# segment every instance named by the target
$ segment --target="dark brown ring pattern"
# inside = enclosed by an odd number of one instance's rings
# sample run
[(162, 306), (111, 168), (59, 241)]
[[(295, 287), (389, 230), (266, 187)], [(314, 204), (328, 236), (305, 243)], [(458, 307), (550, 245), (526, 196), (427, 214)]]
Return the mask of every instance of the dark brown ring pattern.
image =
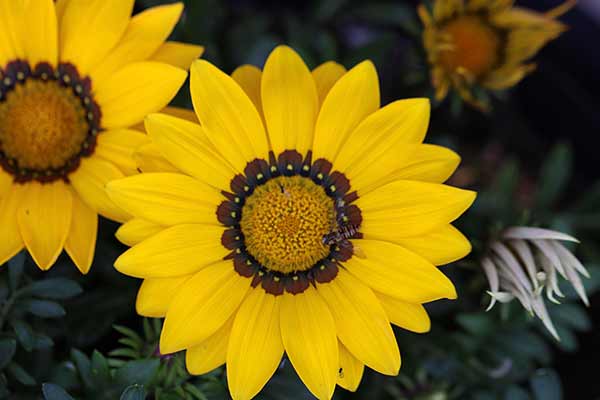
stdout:
[(56, 68), (45, 62), (40, 62), (32, 69), (27, 61), (21, 60), (15, 60), (8, 63), (5, 68), (0, 68), (0, 103), (6, 101), (6, 96), (18, 85), (22, 85), (29, 79), (34, 79), (45, 82), (54, 81), (65, 87), (71, 88), (74, 96), (80, 99), (82, 107), (86, 112), (86, 119), (89, 127), (86, 138), (81, 145), (81, 150), (70, 159), (60, 168), (56, 169), (52, 168), (41, 170), (23, 168), (19, 166), (17, 160), (7, 157), (2, 148), (2, 143), (0, 143), (0, 166), (14, 177), (15, 181), (21, 183), (33, 180), (45, 183), (61, 179), (68, 182), (68, 174), (76, 170), (82, 157), (87, 157), (94, 153), (97, 135), (102, 131), (101, 124), (101, 110), (92, 93), (92, 83), (89, 77), (81, 77), (76, 67), (69, 63), (59, 63)]
[[(255, 159), (247, 164), (243, 174), (236, 175), (231, 181), (230, 186), (231, 192), (221, 191), (226, 199), (218, 207), (216, 213), (217, 219), (229, 229), (225, 230), (221, 238), (222, 245), (231, 251), (225, 258), (232, 260), (235, 271), (240, 275), (252, 279), (251, 286), (256, 287), (260, 284), (267, 293), (274, 295), (281, 295), (286, 291), (292, 294), (302, 293), (311, 285), (329, 282), (335, 278), (341, 266), (340, 262), (346, 261), (353, 256), (352, 244), (347, 239), (343, 243), (330, 245), (330, 254), (307, 270), (288, 273), (270, 270), (260, 264), (247, 250), (244, 243), (244, 236), (240, 227), (243, 208), (246, 198), (254, 192), (255, 188), (266, 183), (271, 179), (282, 176), (290, 177), (299, 176), (309, 178), (317, 185), (322, 186), (326, 194), (334, 200), (336, 214), (339, 221), (359, 229), (362, 221), (361, 211), (353, 202), (358, 199), (357, 191), (350, 191), (350, 183), (344, 174), (332, 170), (332, 163), (324, 159), (319, 159), (312, 162), (312, 154), (310, 150), (305, 157), (295, 150), (286, 150), (276, 158), (272, 151), (269, 155), (269, 161), (262, 159)], [(361, 238), (362, 234), (358, 230), (352, 238)]]

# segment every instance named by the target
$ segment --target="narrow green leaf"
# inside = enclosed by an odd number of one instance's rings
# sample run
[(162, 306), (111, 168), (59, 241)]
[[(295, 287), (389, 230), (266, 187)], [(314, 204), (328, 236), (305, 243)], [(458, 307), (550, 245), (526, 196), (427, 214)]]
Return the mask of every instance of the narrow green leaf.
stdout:
[(186, 383), (183, 388), (195, 398), (195, 399), (200, 400), (208, 400), (207, 396), (198, 388), (190, 383)]
[(74, 361), (82, 381), (85, 387), (89, 388), (93, 388), (93, 382), (91, 372), (91, 362), (85, 354), (80, 351), (76, 349), (71, 349), (71, 356)]
[(25, 302), (25, 307), (30, 313), (39, 317), (46, 318), (58, 318), (62, 317), (67, 314), (63, 307), (59, 304), (55, 302), (43, 300), (36, 300), (32, 299)]
[(42, 390), (45, 400), (74, 400), (74, 398), (67, 393), (63, 388), (58, 385), (51, 383), (44, 383), (42, 386)]
[(16, 351), (16, 341), (13, 339), (0, 339), (0, 370), (7, 366), (13, 358)]
[(35, 338), (30, 326), (25, 322), (21, 320), (15, 320), (11, 322), (17, 339), (21, 345), (27, 352), (31, 352), (34, 347), (35, 343)]
[(125, 357), (134, 359), (139, 357), (140, 353), (138, 351), (128, 348), (118, 348), (120, 349), (111, 350), (113, 351), (109, 352), (109, 356), (114, 357)]
[(8, 365), (7, 370), (17, 381), (26, 386), (32, 386), (36, 384), (35, 379), (26, 371), (19, 365), (13, 362)]
[(160, 359), (145, 359), (143, 360), (136, 360), (128, 362), (116, 371), (115, 377), (120, 382), (131, 385), (132, 384), (138, 384), (145, 385), (153, 378), (160, 364)]
[(530, 383), (534, 396), (534, 400), (563, 400), (562, 387), (559, 376), (554, 370), (548, 369), (543, 369), (537, 371), (531, 379)]
[(105, 357), (101, 353), (96, 350), (92, 353), (91, 362), (91, 374), (92, 378), (96, 384), (95, 386), (103, 386), (103, 384), (109, 381), (110, 375), (108, 363)]
[(49, 337), (45, 335), (41, 334), (34, 333), (34, 344), (33, 348), (37, 350), (46, 349), (54, 346), (54, 341)]
[(63, 278), (53, 278), (33, 282), (29, 285), (23, 288), (22, 292), (31, 296), (54, 300), (63, 299), (68, 299), (76, 296), (83, 292), (81, 286), (74, 281)]
[(139, 385), (135, 384), (126, 388), (123, 392), (120, 398), (120, 400), (144, 400), (146, 397), (146, 390), (145, 390), (143, 385)]
[(140, 337), (141, 336), (131, 329), (127, 327), (119, 325), (114, 325), (113, 328), (118, 332), (125, 336), (130, 338), (135, 341), (139, 342), (143, 342), (143, 339)]
[(8, 261), (8, 273), (9, 277), (8, 282), (11, 293), (13, 293), (17, 290), (24, 268), (25, 255), (25, 251), (22, 251), (16, 255)]
[(131, 338), (127, 337), (118, 340), (118, 343), (122, 344), (122, 345), (130, 347), (136, 350), (141, 350), (143, 343), (142, 341), (135, 340)]

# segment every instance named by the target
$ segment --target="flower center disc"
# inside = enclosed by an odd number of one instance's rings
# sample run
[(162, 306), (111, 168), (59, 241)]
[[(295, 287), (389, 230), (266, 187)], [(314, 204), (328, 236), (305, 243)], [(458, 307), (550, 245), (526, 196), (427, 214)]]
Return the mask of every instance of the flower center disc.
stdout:
[(5, 100), (0, 103), (0, 147), (5, 156), (18, 164), (18, 168), (39, 171), (60, 169), (72, 159), (78, 155), (87, 136), (89, 127), (86, 117), (86, 110), (82, 107), (80, 99), (74, 95), (69, 87), (61, 86), (57, 81), (46, 81), (28, 80), (24, 83), (16, 85), (14, 89), (8, 93)]
[(334, 225), (336, 216), (333, 199), (327, 195), (322, 187), (314, 183), (311, 179), (299, 176), (277, 177), (258, 187), (247, 199), (243, 207), (240, 225), (248, 252), (259, 262), (268, 269), (284, 273), (307, 270), (329, 254), (331, 248), (323, 243), (323, 236), (329, 233)]
[(475, 77), (479, 77), (489, 70), (497, 62), (500, 43), (500, 39), (497, 31), (486, 24), (481, 18), (474, 16), (463, 16), (447, 23), (441, 32), (449, 41), (450, 48), (441, 50), (439, 54), (440, 59), (440, 63), (450, 70), (455, 70), (460, 67), (464, 68), (471, 72)]

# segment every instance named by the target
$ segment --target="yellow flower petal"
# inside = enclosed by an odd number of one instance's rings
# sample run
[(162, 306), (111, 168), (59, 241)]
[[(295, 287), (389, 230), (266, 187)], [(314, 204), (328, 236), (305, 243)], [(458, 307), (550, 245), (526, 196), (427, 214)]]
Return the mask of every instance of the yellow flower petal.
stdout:
[(434, 145), (424, 144), (415, 145), (409, 144), (399, 144), (398, 146), (385, 149), (383, 154), (375, 152), (367, 154), (365, 158), (373, 161), (370, 169), (363, 169), (357, 173), (351, 166), (352, 170), (346, 173), (352, 183), (353, 188), (364, 194), (376, 189), (379, 187), (397, 180), (410, 180), (441, 183), (447, 180), (457, 168), (460, 162), (460, 157), (450, 149)]
[(59, 43), (60, 47), (60, 57), (62, 62), (70, 62), (77, 66), (79, 73), (84, 76), (89, 73), (91, 69), (101, 61), (119, 41), (128, 25), (133, 8), (134, 0), (89, 0), (87, 1), (69, 1), (66, 5), (61, 19)]
[(338, 371), (337, 384), (345, 389), (353, 392), (357, 390), (363, 375), (364, 369), (364, 364), (351, 354), (343, 344), (339, 341), (339, 362), (340, 366)]
[(324, 158), (331, 160), (335, 159), (338, 153), (352, 132), (363, 119), (377, 110), (380, 102), (378, 77), (374, 65), (369, 61), (365, 61), (353, 68), (338, 80), (332, 88), (323, 103), (316, 122), (313, 150), (313, 160)]
[[(181, 287), (168, 309), (160, 340), (160, 349), (163, 354), (173, 353), (200, 344), (216, 332), (234, 313), (246, 295), (250, 286), (250, 280), (241, 276), (233, 269), (231, 260), (227, 260), (213, 264), (199, 271)], [(260, 315), (267, 320), (268, 316)], [(259, 367), (255, 365), (255, 369)]]
[(234, 400), (250, 400), (260, 391), (274, 373), (280, 364), (284, 349), (280, 331), (280, 306), (281, 296), (274, 296), (267, 293), (260, 287), (250, 291), (246, 299), (242, 302), (234, 321), (227, 351), (227, 377), (230, 394)]
[(83, 158), (79, 167), (69, 177), (70, 182), (84, 202), (91, 208), (104, 217), (120, 222), (127, 221), (132, 217), (111, 200), (108, 196), (105, 190), (106, 184), (113, 180), (123, 178), (123, 173), (116, 166), (109, 162), (96, 157)]
[(347, 72), (345, 67), (333, 61), (328, 61), (318, 66), (311, 72), (316, 85), (319, 101), (319, 105), (321, 105), (330, 90), (339, 79)]
[(355, 357), (371, 368), (383, 374), (390, 375), (396, 375), (400, 367), (400, 356), (397, 344), (387, 316), (379, 301), (370, 288), (369, 288), (343, 269), (340, 269), (335, 279), (329, 283), (317, 285), (317, 290), (328, 305), (334, 318), (339, 339)]
[(434, 19), (438, 22), (442, 21), (450, 17), (456, 13), (462, 13), (464, 8), (464, 4), (463, 0), (442, 0), (440, 1), (435, 1), (434, 4), (433, 15)]
[[(429, 100), (417, 98), (396, 101), (379, 110), (368, 117), (353, 131), (342, 147), (334, 163), (338, 169), (360, 175), (365, 169), (380, 168), (387, 168), (390, 162), (373, 162), (372, 155), (379, 156), (386, 153), (397, 153), (397, 149), (407, 143), (421, 143), (425, 136), (429, 122), (430, 109)], [(382, 174), (376, 171), (377, 176)]]
[(344, 267), (357, 278), (377, 291), (408, 302), (417, 303), (423, 303), (443, 298), (456, 299), (456, 291), (451, 281), (437, 268), (420, 256), (400, 246), (387, 242), (368, 240), (352, 240), (353, 244), (357, 245), (366, 256), (365, 258), (354, 257), (344, 262)]
[(95, 250), (97, 234), (98, 218), (97, 213), (83, 202), (76, 193), (72, 193), (72, 218), (69, 233), (65, 242), (65, 249), (81, 273), (88, 274), (93, 261)]
[(259, 113), (262, 117), (263, 113), (261, 94), (261, 87), (262, 71), (258, 68), (252, 65), (243, 65), (234, 70), (231, 76), (241, 87), (251, 100)]
[(239, 171), (243, 171), (247, 163), (256, 158), (266, 158), (269, 150), (267, 139), (260, 116), (249, 98), (234, 80), (211, 64), (202, 59), (193, 63), (191, 71), (191, 92), (194, 108), (204, 129), (206, 129), (209, 139), (221, 154)]
[(366, 194), (358, 199), (356, 203), (361, 210), (363, 219), (360, 231), (367, 237), (382, 240), (399, 237), (411, 237), (430, 232), (435, 228), (450, 223), (461, 215), (473, 202), (476, 196), (474, 192), (439, 184), (411, 181), (395, 181)]
[[(386, 240), (400, 245), (425, 258), (435, 265), (444, 265), (461, 259), (470, 253), (471, 249), (471, 245), (468, 239), (457, 229), (451, 225), (438, 228), (426, 234), (413, 237), (395, 237), (390, 234)], [(364, 238), (368, 238), (367, 234)]]
[(431, 323), (428, 315), (424, 307), (420, 304), (415, 304), (402, 301), (390, 296), (385, 295), (381, 293), (376, 293), (377, 298), (378, 298), (387, 314), (392, 324), (417, 333), (424, 333), (429, 331), (431, 327)]
[(532, 63), (515, 66), (513, 65), (509, 65), (490, 72), (482, 82), (482, 86), (495, 90), (502, 90), (514, 86), (530, 73), (536, 69), (536, 65)]
[(112, 49), (106, 58), (92, 69), (91, 76), (93, 82), (101, 82), (111, 79), (112, 74), (129, 63), (146, 60), (156, 52), (169, 36), (179, 19), (183, 10), (182, 2), (150, 8), (134, 16), (130, 21), (122, 37), (116, 47)]
[(188, 70), (193, 62), (199, 58), (204, 53), (204, 47), (196, 45), (171, 41), (162, 44), (159, 48), (150, 58), (150, 60), (165, 63), (186, 70)]
[(186, 366), (189, 373), (195, 375), (201, 375), (209, 372), (224, 364), (226, 360), (227, 349), (234, 318), (232, 316), (222, 327), (207, 339), (198, 345), (188, 349), (186, 353)]
[(20, 1), (8, 0), (0, 0), (0, 65), (4, 66), (10, 61), (24, 58), (25, 54), (25, 36), (23, 31), (24, 25), (24, 3)]
[(24, 246), (23, 240), (19, 228), (17, 219), (18, 209), (24, 200), (26, 191), (26, 186), (21, 184), (13, 184), (4, 195), (0, 199), (0, 221), (2, 221), (2, 229), (0, 229), (0, 266), (18, 253)]
[(115, 268), (126, 275), (142, 278), (164, 278), (191, 274), (208, 265), (223, 259), (229, 252), (221, 244), (221, 236), (223, 232), (223, 227), (202, 225), (176, 225), (160, 232), (143, 241), (125, 252), (115, 262)]
[(309, 70), (299, 55), (293, 50), (286, 46), (278, 46), (270, 54), (264, 67), (261, 84), (261, 90), (263, 110), (272, 150), (278, 155), (285, 150), (296, 150), (303, 154), (312, 146), (312, 142), (316, 117), (318, 109), (318, 98), (315, 83)]
[(158, 111), (167, 105), (176, 94), (187, 77), (187, 73), (183, 70), (164, 63), (152, 62), (139, 62), (129, 64), (112, 75), (110, 79), (99, 83), (96, 87), (96, 99), (102, 109), (102, 123), (105, 128), (120, 128), (130, 126), (140, 121), (149, 113)]
[(214, 189), (191, 177), (182, 174), (164, 173), (148, 173), (129, 177), (124, 179), (114, 180), (107, 185), (106, 189), (111, 199), (133, 215), (161, 225), (172, 225), (190, 223), (218, 224), (216, 213), (217, 206), (222, 200), (222, 196)]
[(57, 21), (54, 4), (53, 0), (30, 0), (25, 7), (25, 25), (27, 28), (27, 34), (25, 42), (27, 60), (31, 66), (35, 66), (38, 62), (47, 62), (55, 66), (58, 58), (58, 34)]
[(151, 114), (145, 119), (146, 130), (162, 154), (174, 165), (182, 171), (219, 190), (229, 190), (230, 182), (236, 172), (218, 152), (209, 140), (203, 128), (197, 124), (164, 114)]
[(133, 153), (133, 157), (138, 167), (141, 171), (146, 173), (151, 172), (172, 172), (179, 173), (180, 171), (165, 158), (161, 153), (157, 145), (153, 143), (149, 143), (140, 147)]
[(165, 227), (145, 220), (140, 218), (135, 218), (122, 225), (117, 231), (115, 235), (120, 242), (129, 246), (133, 246), (152, 236), (165, 229)]
[(7, 173), (2, 169), (0, 169), (0, 199), (12, 188), (13, 182), (13, 176), (11, 174)]
[(97, 145), (95, 149), (95, 155), (114, 164), (126, 175), (132, 175), (138, 173), (137, 164), (133, 156), (136, 149), (149, 142), (149, 138), (145, 135), (136, 131), (128, 129), (120, 129), (116, 130), (110, 130), (106, 132), (102, 132), (97, 138)]
[(56, 181), (48, 184), (42, 184), (38, 182), (31, 182), (27, 184), (27, 191), (24, 197), (17, 218), (22, 238), (33, 259), (40, 269), (47, 270), (52, 266), (62, 251), (70, 228), (72, 213), (72, 197), (70, 192), (63, 181)]
[(55, 7), (56, 15), (59, 26), (60, 26), (65, 9), (66, 9), (67, 3), (71, 1), (72, 0), (55, 0), (54, 3), (55, 3)]
[(161, 318), (165, 316), (169, 306), (183, 285), (190, 279), (192, 275), (169, 278), (156, 278), (144, 279), (139, 289), (136, 300), (136, 310), (138, 314), (146, 317), (157, 318)]
[(280, 308), (281, 334), (286, 353), (299, 376), (310, 391), (319, 399), (330, 399), (334, 393), (339, 366), (338, 345), (335, 324), (327, 305), (318, 294), (314, 288), (310, 287), (302, 293), (294, 295), (287, 293), (283, 295)]

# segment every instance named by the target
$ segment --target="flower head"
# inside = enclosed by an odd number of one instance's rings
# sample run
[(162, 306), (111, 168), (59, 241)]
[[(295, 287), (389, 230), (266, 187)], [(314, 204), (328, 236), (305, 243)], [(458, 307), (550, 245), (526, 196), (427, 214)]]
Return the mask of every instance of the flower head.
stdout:
[(191, 95), (201, 125), (157, 113), (146, 118), (146, 126), (153, 143), (139, 151), (144, 171), (172, 171), (141, 174), (112, 182), (106, 187), (112, 199), (136, 218), (121, 227), (117, 237), (134, 246), (115, 261), (120, 272), (144, 279), (136, 304), (139, 314), (165, 318), (160, 344), (163, 354), (185, 350), (189, 372), (199, 375), (226, 363), (229, 387), (233, 399), (248, 399), (256, 395), (279, 366), (284, 351), (306, 386), (320, 399), (331, 399), (336, 383), (353, 391), (359, 385), (364, 365), (389, 376), (399, 373), (400, 355), (390, 323), (417, 332), (426, 332), (431, 324), (422, 303), (457, 296), (453, 285), (435, 266), (459, 259), (470, 251), (469, 242), (450, 224), (472, 204), (475, 193), (442, 185), (459, 163), (458, 155), (446, 149), (422, 143), (428, 125), (429, 105), (426, 99), (401, 100), (380, 109), (378, 77), (372, 62), (366, 61), (347, 71), (336, 63), (327, 63), (311, 72), (294, 50), (280, 45), (269, 55), (263, 71), (251, 66), (240, 67), (231, 78), (206, 61), (196, 61), (191, 68)]
[(497, 301), (502, 303), (509, 302), (516, 298), (527, 311), (538, 316), (555, 338), (559, 339), (558, 335), (548, 314), (543, 298), (544, 293), (550, 301), (559, 304), (555, 296), (564, 297), (558, 285), (558, 275), (562, 276), (566, 280), (570, 282), (581, 299), (585, 304), (590, 305), (579, 274), (589, 278), (589, 273), (577, 258), (563, 245), (560, 241), (579, 242), (574, 238), (566, 234), (545, 229), (529, 227), (512, 227), (503, 232), (500, 239), (491, 244), (489, 253), (482, 261), (482, 266), (490, 284), (490, 295), (492, 299), (488, 308), (489, 311)]
[(423, 41), (431, 68), (431, 79), (436, 92), (436, 99), (443, 100), (451, 88), (455, 89), (464, 100), (483, 109), (488, 105), (474, 94), (474, 88), (478, 86), (486, 89), (499, 90), (514, 86), (536, 67), (527, 61), (545, 45), (566, 30), (566, 26), (555, 19), (574, 6), (575, 1), (569, 1), (556, 8), (545, 13), (540, 13), (514, 6), (512, 0), (435, 0), (431, 15), (423, 5), (418, 10), (424, 26)]
[(104, 191), (105, 182), (134, 173), (137, 169), (132, 156), (134, 148), (148, 140), (145, 135), (127, 128), (142, 120), (148, 113), (160, 110), (173, 98), (187, 76), (186, 70), (202, 51), (200, 47), (165, 41), (180, 17), (183, 7), (181, 3), (152, 8), (131, 18), (134, 0), (34, 0), (26, 1), (0, 0), (0, 224), (0, 265), (26, 247), (39, 267), (45, 270), (50, 268), (64, 247), (82, 273), (87, 273), (93, 260), (98, 214), (121, 222), (129, 219), (129, 215), (109, 199)]

